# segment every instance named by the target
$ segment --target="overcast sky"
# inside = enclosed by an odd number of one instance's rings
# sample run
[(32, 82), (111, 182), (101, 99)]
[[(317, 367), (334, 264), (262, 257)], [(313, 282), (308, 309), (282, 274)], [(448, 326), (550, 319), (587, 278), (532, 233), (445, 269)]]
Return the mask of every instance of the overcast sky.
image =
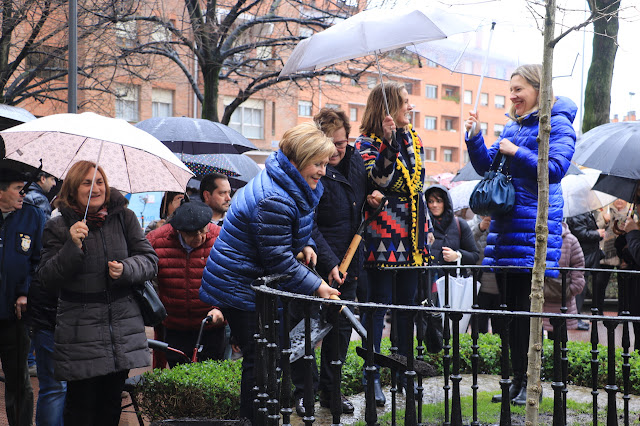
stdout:
[[(425, 5), (448, 9), (453, 13), (458, 13), (483, 22), (480, 31), (486, 34), (485, 43), (488, 43), (488, 35), (492, 19), (497, 22), (491, 45), (491, 53), (512, 55), (521, 63), (542, 63), (542, 34), (537, 28), (542, 19), (537, 21), (527, 7), (535, 2), (523, 0), (396, 0), (415, 6), (424, 7)], [(619, 35), (618, 40), (619, 46), (616, 58), (612, 88), (611, 115), (618, 114), (621, 119), (630, 109), (640, 113), (640, 81), (636, 59), (640, 57), (640, 3), (636, 0), (622, 0)], [(556, 95), (563, 95), (572, 98), (581, 109), (582, 88), (586, 83), (592, 52), (593, 25), (589, 25), (584, 30), (572, 33), (557, 44), (554, 54), (554, 91)], [(585, 20), (587, 5), (586, 0), (557, 0), (558, 6), (567, 9), (566, 13), (558, 12), (556, 16), (556, 33)], [(579, 129), (580, 112), (575, 123)], [(536, 11), (544, 14), (544, 9), (540, 7)], [(536, 2), (543, 5), (544, 0)], [(631, 97), (630, 92), (637, 94)]]

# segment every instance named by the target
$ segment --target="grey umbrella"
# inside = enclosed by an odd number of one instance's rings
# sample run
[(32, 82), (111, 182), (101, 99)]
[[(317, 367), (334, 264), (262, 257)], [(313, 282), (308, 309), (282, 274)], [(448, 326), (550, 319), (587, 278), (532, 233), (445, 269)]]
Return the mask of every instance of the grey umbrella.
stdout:
[(136, 123), (136, 127), (149, 133), (164, 143), (173, 153), (194, 154), (240, 154), (258, 148), (240, 133), (223, 124), (209, 120), (186, 117), (155, 117)]
[(578, 139), (573, 159), (575, 163), (599, 170), (605, 174), (637, 180), (640, 180), (640, 170), (637, 160), (640, 156), (640, 121), (635, 121), (604, 124), (588, 131)]
[(28, 111), (22, 108), (3, 104), (0, 104), (0, 130), (4, 130), (19, 124), (25, 123), (32, 120), (36, 119), (36, 117)]
[(205, 175), (215, 172), (225, 174), (228, 178), (233, 189), (237, 189), (243, 186), (263, 169), (252, 159), (246, 155), (230, 154), (202, 154), (200, 155), (176, 154), (197, 177), (191, 179), (187, 186), (194, 188), (199, 189), (200, 181)]

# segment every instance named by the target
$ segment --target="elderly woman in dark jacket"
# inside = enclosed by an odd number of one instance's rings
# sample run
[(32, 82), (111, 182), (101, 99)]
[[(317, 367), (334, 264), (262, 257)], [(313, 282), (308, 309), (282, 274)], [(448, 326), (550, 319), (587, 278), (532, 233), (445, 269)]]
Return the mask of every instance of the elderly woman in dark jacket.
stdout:
[(251, 420), (253, 415), (253, 399), (252, 390), (255, 385), (255, 344), (253, 336), (256, 330), (255, 294), (250, 285), (258, 278), (273, 274), (285, 274), (291, 277), (281, 284), (283, 290), (326, 298), (340, 294), (295, 259), (301, 252), (308, 264), (317, 264), (315, 244), (311, 236), (313, 225), (314, 211), (323, 192), (323, 186), (320, 180), (324, 174), (330, 157), (335, 151), (334, 143), (313, 123), (303, 123), (285, 132), (278, 151), (270, 155), (265, 164), (265, 169), (237, 193), (227, 214), (221, 231), (212, 248), (204, 270), (200, 298), (206, 303), (220, 308), (241, 348), (243, 355), (243, 365), (240, 412)]
[[(149, 366), (149, 357), (143, 320), (138, 306), (132, 295), (133, 285), (155, 277), (158, 259), (150, 244), (145, 238), (134, 213), (125, 207), (125, 198), (118, 192), (110, 189), (104, 172), (92, 162), (80, 161), (71, 167), (65, 179), (56, 204), (62, 215), (47, 221), (43, 236), (43, 252), (38, 274), (45, 287), (60, 290), (55, 332), (55, 377), (60, 380), (67, 380), (67, 394), (64, 412), (64, 425), (117, 425), (119, 421), (122, 389), (130, 369)], [(86, 223), (82, 220), (88, 204)]]
[[(434, 259), (434, 263), (439, 265), (454, 264), (460, 259), (460, 263), (466, 265), (475, 265), (479, 258), (479, 252), (473, 234), (465, 220), (455, 217), (451, 198), (448, 189), (441, 185), (433, 185), (426, 190), (425, 196), (432, 224), (435, 241), (431, 244), (431, 254)], [(439, 271), (440, 275), (445, 271)]]

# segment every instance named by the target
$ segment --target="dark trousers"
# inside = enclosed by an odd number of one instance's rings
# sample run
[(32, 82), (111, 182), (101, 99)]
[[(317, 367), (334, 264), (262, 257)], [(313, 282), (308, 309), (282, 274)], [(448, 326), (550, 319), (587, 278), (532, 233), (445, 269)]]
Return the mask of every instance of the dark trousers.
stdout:
[[(478, 314), (478, 333), (488, 333), (489, 329), (489, 321), (491, 321), (492, 334), (502, 334), (502, 320), (496, 316), (491, 316), (488, 314)], [(499, 294), (493, 294), (480, 291), (477, 296), (477, 302), (480, 309), (489, 310), (499, 310), (501, 302)]]
[[(618, 273), (619, 293), (619, 313), (623, 311), (628, 311), (631, 316), (640, 316), (640, 305), (637, 301), (640, 299), (640, 279), (637, 275), (625, 274)], [(640, 351), (640, 323), (633, 322), (634, 348), (636, 351)]]
[(31, 343), (29, 337), (27, 329), (22, 321), (10, 320), (0, 320), (0, 358), (5, 378), (5, 400), (6, 412), (9, 425), (14, 426), (32, 425), (33, 419), (33, 395), (27, 363), (27, 359)]
[[(387, 304), (392, 304), (393, 271), (389, 270), (369, 270), (369, 297), (371, 302)], [(418, 270), (398, 270), (396, 281), (396, 304), (401, 305), (415, 305), (415, 298), (419, 275)], [(413, 321), (413, 313), (404, 311), (398, 311), (396, 316), (397, 320), (397, 324), (393, 324), (397, 331), (397, 340), (398, 353), (406, 356), (409, 349), (409, 345), (413, 344), (412, 336), (407, 335), (408, 324)], [(380, 346), (384, 325), (386, 308), (380, 308), (373, 312), (373, 343), (375, 352), (380, 352)], [(366, 327), (367, 322), (366, 318), (363, 318), (363, 323)], [(379, 368), (375, 375), (379, 379)]]
[[(594, 305), (598, 308), (600, 314), (602, 315), (604, 311), (604, 307), (605, 293), (612, 273), (615, 267), (610, 265), (598, 265), (598, 269), (611, 269), (611, 271), (603, 272), (592, 272), (593, 280), (593, 296), (592, 296)], [(618, 287), (620, 290), (621, 284), (621, 278), (619, 273), (618, 275)]]
[(120, 420), (122, 399), (121, 394), (124, 387), (124, 383), (128, 376), (130, 370), (125, 370), (105, 375), (86, 379), (67, 382), (67, 392), (64, 409), (64, 425), (69, 426), (117, 426)]
[[(331, 393), (333, 386), (333, 380), (334, 374), (332, 370), (331, 362), (335, 357), (334, 353), (335, 349), (334, 343), (337, 335), (339, 341), (338, 348), (338, 356), (344, 365), (349, 345), (352, 327), (348, 320), (341, 314), (335, 313), (340, 316), (338, 322), (338, 328), (334, 328), (324, 337), (321, 349), (321, 357), (320, 374), (318, 380), (318, 372), (316, 368), (312, 369), (314, 386), (314, 392), (318, 390), (325, 392)], [(306, 369), (305, 361), (300, 359), (291, 364), (291, 372), (292, 382), (295, 388), (293, 397), (297, 399), (302, 397), (304, 393), (304, 388)], [(340, 298), (344, 300), (355, 300), (358, 285), (357, 281), (346, 281), (339, 289), (341, 293)], [(291, 327), (294, 327), (298, 322), (304, 318), (300, 304), (290, 304)]]
[[(202, 350), (197, 356), (198, 361), (202, 361), (210, 359), (219, 360), (223, 360), (226, 343), (225, 342), (225, 326), (203, 330), (200, 342), (202, 346)], [(199, 330), (181, 330), (165, 328), (165, 341), (171, 347), (184, 352), (191, 360), (198, 337)], [(167, 353), (167, 360), (170, 367), (187, 362), (187, 360), (177, 354)]]
[[(505, 291), (506, 299), (507, 309), (511, 311), (530, 311), (530, 300), (532, 273), (497, 273), (496, 277), (501, 292)], [(512, 318), (509, 324), (509, 337), (511, 365), (515, 378), (524, 378), (527, 367), (527, 358), (529, 341), (530, 321), (528, 317)]]
[(256, 374), (255, 363), (256, 349), (254, 335), (257, 331), (257, 315), (255, 311), (244, 311), (226, 307), (223, 311), (224, 316), (230, 326), (232, 335), (236, 340), (243, 354), (241, 386), (241, 396), (240, 415), (253, 421), (253, 389), (256, 384)]

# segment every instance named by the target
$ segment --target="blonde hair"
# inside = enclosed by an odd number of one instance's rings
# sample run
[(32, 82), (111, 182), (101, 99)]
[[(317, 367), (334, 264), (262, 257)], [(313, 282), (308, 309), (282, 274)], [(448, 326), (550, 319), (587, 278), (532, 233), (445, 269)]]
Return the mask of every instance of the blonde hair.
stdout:
[[(83, 160), (72, 165), (63, 181), (63, 183), (55, 202), (55, 206), (59, 208), (64, 207), (74, 207), (72, 206), (83, 207), (78, 204), (77, 196), (79, 188), (87, 174), (96, 167), (96, 163)], [(110, 201), (110, 189), (106, 175), (101, 166), (98, 166), (98, 170), (101, 174), (105, 185), (105, 205)]]
[(295, 165), (298, 170), (301, 170), (318, 158), (323, 158), (328, 161), (328, 158), (335, 153), (336, 149), (331, 138), (327, 137), (321, 129), (313, 122), (307, 122), (298, 125), (290, 129), (285, 132), (279, 145), (279, 148), (286, 157)]
[(332, 135), (341, 128), (344, 128), (348, 139), (351, 127), (344, 111), (325, 107), (320, 110), (313, 118), (314, 121), (327, 136)]
[[(511, 75), (510, 79), (515, 76), (519, 76), (526, 80), (526, 82), (532, 86), (538, 93), (536, 108), (539, 108), (539, 94), (542, 77), (542, 64), (527, 64), (519, 66)], [(519, 117), (516, 116), (515, 105), (512, 105), (509, 111), (508, 115), (513, 121), (518, 121)], [(553, 88), (551, 90), (552, 107), (555, 102), (555, 98), (553, 95)]]
[[(384, 98), (382, 90), (382, 86), (379, 84), (373, 88), (368, 97), (360, 128), (360, 132), (367, 135), (372, 133), (381, 138), (383, 134), (382, 123), (387, 114), (384, 102)], [(389, 82), (384, 84), (384, 90), (387, 99), (390, 115), (394, 118), (403, 106), (401, 92), (406, 89), (403, 84), (396, 82)]]

